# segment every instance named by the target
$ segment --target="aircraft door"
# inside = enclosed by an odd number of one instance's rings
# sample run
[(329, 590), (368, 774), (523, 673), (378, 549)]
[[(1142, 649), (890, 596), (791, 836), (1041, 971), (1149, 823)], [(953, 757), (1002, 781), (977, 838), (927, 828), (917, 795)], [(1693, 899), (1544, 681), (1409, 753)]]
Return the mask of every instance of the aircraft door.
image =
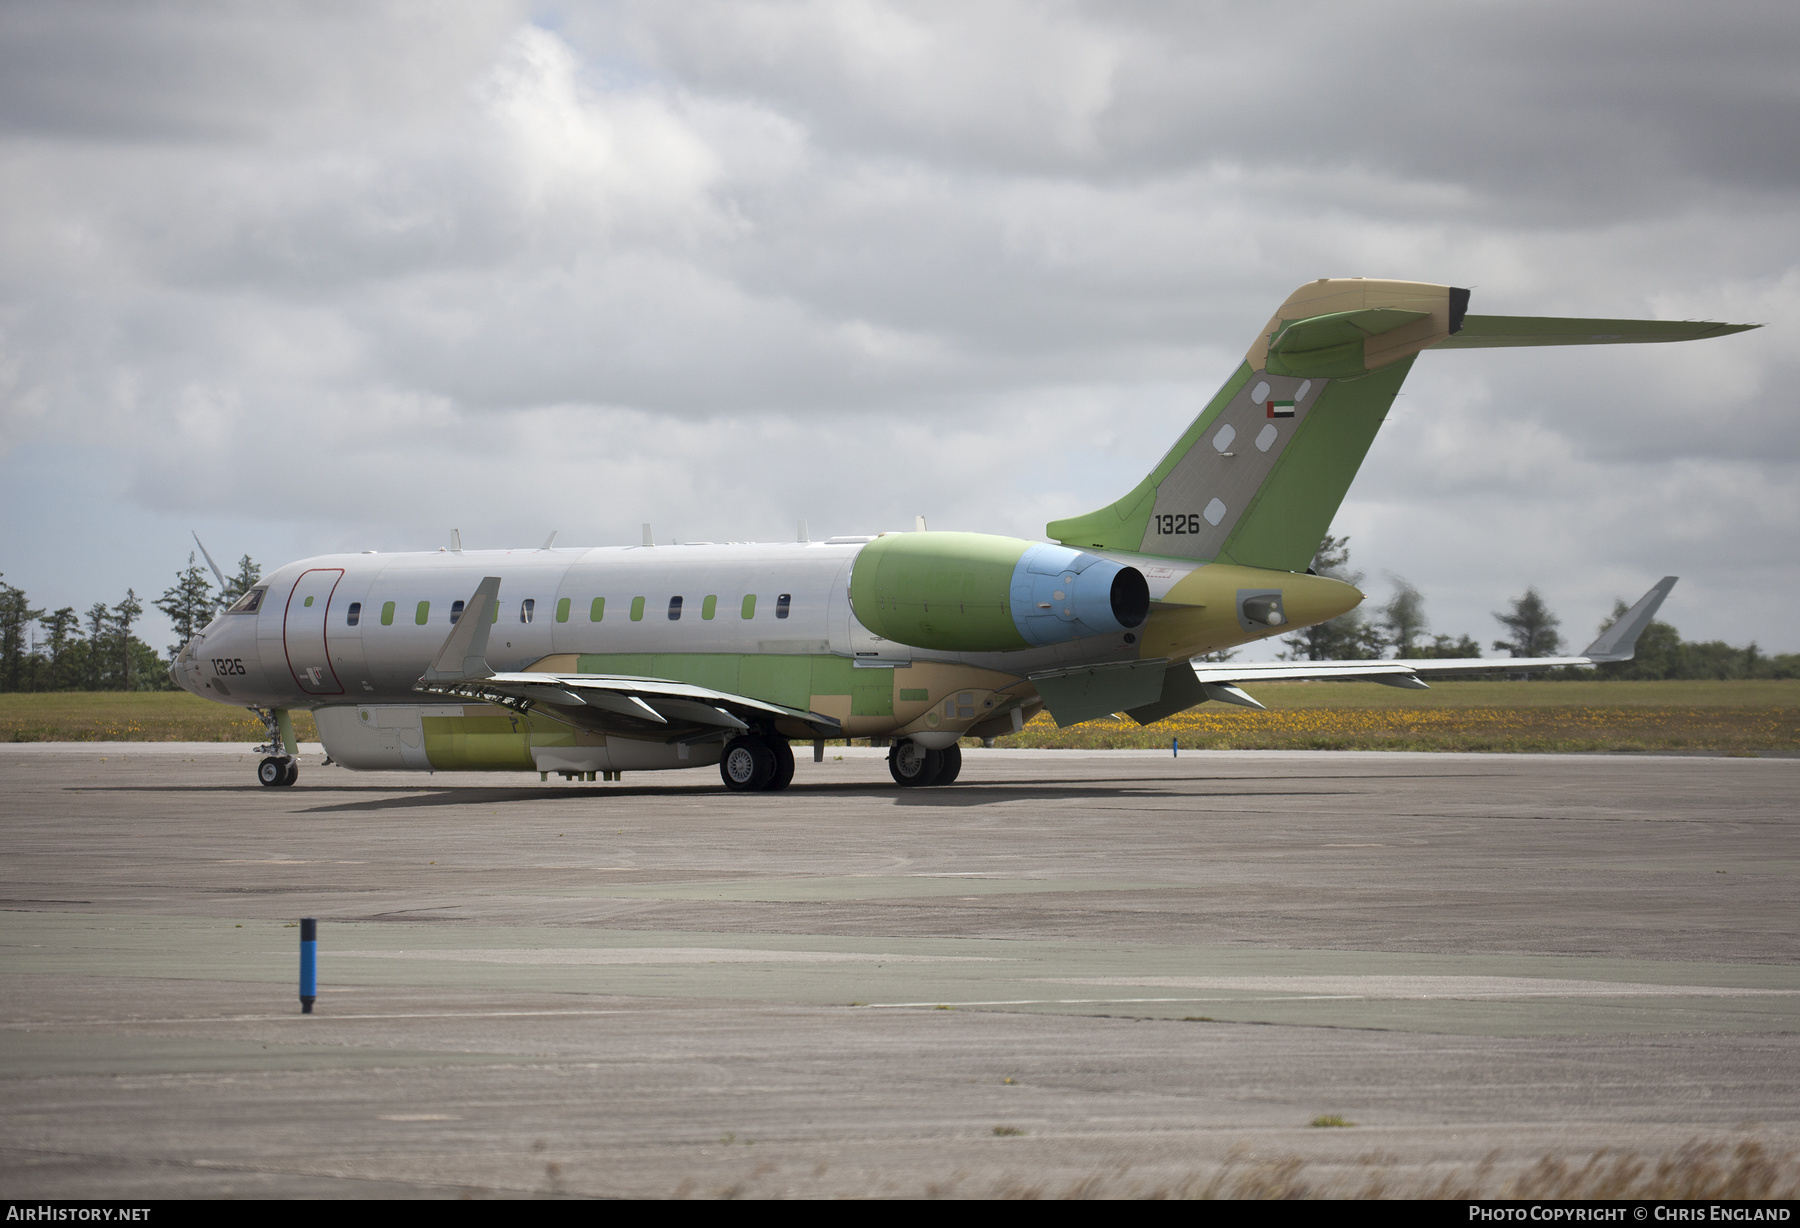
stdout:
[(344, 694), (344, 689), (332, 665), (328, 642), (328, 621), (331, 598), (344, 574), (342, 569), (316, 569), (303, 572), (289, 595), (283, 623), (284, 648), (291, 674), (303, 692), (316, 695)]

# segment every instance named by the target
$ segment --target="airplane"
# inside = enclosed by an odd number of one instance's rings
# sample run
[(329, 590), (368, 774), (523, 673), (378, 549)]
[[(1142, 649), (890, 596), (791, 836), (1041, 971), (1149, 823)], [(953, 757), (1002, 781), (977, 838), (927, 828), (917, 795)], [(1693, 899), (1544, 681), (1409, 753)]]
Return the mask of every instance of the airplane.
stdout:
[(621, 780), (623, 772), (715, 766), (730, 792), (782, 790), (794, 776), (793, 742), (861, 738), (889, 747), (889, 773), (904, 788), (956, 781), (965, 737), (990, 745), (1046, 709), (1061, 726), (1121, 712), (1144, 725), (1210, 700), (1260, 707), (1241, 687), (1262, 679), (1360, 679), (1418, 689), (1431, 677), (1625, 661), (1676, 579), (1665, 577), (1578, 657), (1217, 664), (1204, 655), (1332, 619), (1364, 600), (1355, 586), (1310, 572), (1313, 556), (1415, 359), (1424, 350), (1675, 342), (1743, 332), (1756, 324), (1468, 315), (1468, 289), (1406, 281), (1338, 277), (1300, 286), (1267, 321), (1236, 370), (1148, 476), (1114, 504), (1047, 525), (1046, 541), (925, 529), (808, 541), (804, 521), (793, 543), (658, 543), (585, 549), (555, 548), (464, 551), (458, 533), (437, 552), (333, 554), (279, 567), (186, 643), (170, 667), (176, 684), (205, 699), (250, 708), (269, 732), (256, 775), (263, 786), (292, 786), (299, 774), (291, 711), (311, 709), (329, 762), (356, 770), (537, 771), (541, 780)]

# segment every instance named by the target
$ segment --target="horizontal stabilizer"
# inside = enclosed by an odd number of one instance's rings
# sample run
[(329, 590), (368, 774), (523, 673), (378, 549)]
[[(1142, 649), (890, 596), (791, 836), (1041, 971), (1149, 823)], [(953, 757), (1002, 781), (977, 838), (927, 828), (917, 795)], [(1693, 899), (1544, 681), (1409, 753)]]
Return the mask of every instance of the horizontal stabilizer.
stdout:
[(1663, 321), (1467, 315), (1461, 330), (1429, 347), (1438, 350), (1474, 348), (1653, 343), (1701, 339), (1748, 331), (1761, 325), (1695, 321)]

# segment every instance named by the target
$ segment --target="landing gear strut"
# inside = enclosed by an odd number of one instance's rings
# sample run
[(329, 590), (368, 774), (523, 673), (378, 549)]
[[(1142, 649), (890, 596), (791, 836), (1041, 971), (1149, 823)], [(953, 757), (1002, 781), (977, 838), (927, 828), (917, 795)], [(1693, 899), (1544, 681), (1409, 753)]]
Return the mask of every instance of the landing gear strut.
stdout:
[(253, 749), (268, 755), (258, 764), (257, 775), (259, 783), (265, 787), (290, 787), (297, 781), (299, 765), (297, 757), (289, 753), (288, 746), (293, 743), (291, 723), (286, 710), (251, 708), (263, 723), (269, 735), (269, 743)]

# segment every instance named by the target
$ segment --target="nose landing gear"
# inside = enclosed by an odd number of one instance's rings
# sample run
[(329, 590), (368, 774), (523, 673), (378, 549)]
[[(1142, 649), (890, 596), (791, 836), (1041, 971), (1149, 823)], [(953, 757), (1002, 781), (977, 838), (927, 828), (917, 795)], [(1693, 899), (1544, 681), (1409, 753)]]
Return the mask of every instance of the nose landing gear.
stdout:
[(278, 787), (291, 786), (298, 778), (298, 761), (270, 756), (263, 759), (258, 766), (258, 782), (265, 787)]
[(297, 780), (299, 767), (290, 716), (286, 710), (251, 708), (252, 712), (262, 721), (269, 735), (269, 743), (253, 748), (268, 755), (258, 764), (257, 775), (259, 784), (265, 787), (291, 787)]

